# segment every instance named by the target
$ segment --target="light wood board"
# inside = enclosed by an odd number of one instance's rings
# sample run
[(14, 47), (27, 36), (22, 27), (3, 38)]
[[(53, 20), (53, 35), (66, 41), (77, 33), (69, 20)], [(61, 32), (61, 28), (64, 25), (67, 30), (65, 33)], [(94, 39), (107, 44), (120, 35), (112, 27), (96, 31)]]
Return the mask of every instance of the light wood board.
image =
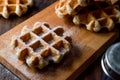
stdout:
[[(72, 80), (74, 79), (82, 72), (96, 59), (106, 50), (106, 48), (114, 42), (118, 36), (118, 31), (115, 30), (111, 32), (108, 32), (94, 33), (87, 30), (83, 27), (80, 27), (76, 26), (69, 22), (64, 21), (64, 20), (57, 17), (54, 10), (54, 7), (57, 2), (40, 12), (35, 15), (24, 22), (18, 25), (9, 31), (4, 34), (0, 36), (0, 62), (4, 65), (9, 69), (23, 80), (63, 80)], [(47, 22), (52, 26), (50, 27), (54, 27), (58, 25), (63, 26), (63, 27), (67, 33), (71, 36), (72, 40), (72, 48), (71, 53), (68, 54), (70, 55), (65, 56), (63, 60), (58, 64), (52, 64), (46, 67), (46, 69), (40, 70), (34, 70), (29, 68), (24, 64), (23, 64), (18, 60), (17, 60), (16, 56), (11, 49), (10, 43), (11, 41), (12, 36), (17, 35), (19, 35), (21, 30), (23, 26), (27, 25), (31, 28), (34, 23), (38, 21)]]

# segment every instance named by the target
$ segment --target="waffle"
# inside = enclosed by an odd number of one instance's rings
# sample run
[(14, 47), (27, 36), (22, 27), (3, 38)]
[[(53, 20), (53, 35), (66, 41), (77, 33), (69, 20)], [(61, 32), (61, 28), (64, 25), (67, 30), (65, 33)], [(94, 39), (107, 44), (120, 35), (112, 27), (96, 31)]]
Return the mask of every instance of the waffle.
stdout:
[(55, 7), (55, 11), (58, 17), (63, 18), (65, 18), (67, 16), (72, 16), (76, 14), (82, 9), (87, 6), (93, 3), (98, 1), (102, 2), (106, 2), (110, 4), (111, 4), (111, 0), (60, 0), (59, 2)]
[(79, 25), (85, 25), (88, 30), (97, 32), (104, 28), (108, 29), (110, 32), (114, 27), (114, 26), (116, 23), (120, 23), (120, 12), (115, 5), (110, 5), (106, 3), (102, 3), (98, 2), (97, 4), (97, 2), (87, 7), (82, 10), (78, 14), (74, 16), (73, 20), (74, 24)]
[(38, 22), (36, 23), (35, 23), (32, 30), (27, 27), (26, 26), (22, 29), (21, 34), (20, 36), (16, 37), (13, 38), (11, 43), (13, 48), (13, 50), (17, 51), (16, 52), (16, 56), (17, 54), (18, 59), (26, 63), (29, 67), (33, 68), (37, 68), (41, 69), (48, 65), (51, 60), (54, 63), (59, 63), (61, 59), (62, 59), (64, 55), (70, 51), (70, 44), (68, 40), (70, 38), (67, 36), (65, 36), (63, 28), (59, 26), (51, 29), (49, 28), (49, 24), (42, 22)]
[(79, 0), (60, 0), (60, 2), (55, 6), (55, 10), (57, 11), (55, 11), (58, 16), (58, 17), (62, 18), (68, 15), (75, 15), (79, 10), (85, 6), (87, 6), (86, 0), (81, 0), (83, 1)]
[(7, 17), (8, 19), (10, 15), (14, 15), (17, 14), (15, 15), (20, 16), (26, 12), (29, 6), (32, 6), (33, 2), (33, 0), (0, 0), (0, 15), (7, 19)]

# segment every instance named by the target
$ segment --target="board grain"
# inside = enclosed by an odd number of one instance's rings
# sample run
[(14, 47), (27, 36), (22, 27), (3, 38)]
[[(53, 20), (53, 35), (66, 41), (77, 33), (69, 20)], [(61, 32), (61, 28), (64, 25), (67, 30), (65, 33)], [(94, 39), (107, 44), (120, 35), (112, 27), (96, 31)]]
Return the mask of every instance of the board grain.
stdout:
[[(114, 42), (118, 36), (118, 31), (116, 30), (109, 32), (94, 33), (87, 30), (85, 28), (76, 26), (71, 23), (57, 17), (54, 10), (54, 7), (57, 2), (56, 2), (50, 6), (42, 11), (38, 13), (32, 17), (18, 25), (9, 31), (0, 36), (0, 62), (4, 65), (19, 77), (23, 80), (72, 80), (74, 79), (84, 70), (99, 56), (106, 50), (106, 48)], [(34, 70), (29, 68), (24, 64), (23, 64), (18, 60), (17, 60), (16, 56), (11, 49), (10, 43), (11, 41), (12, 36), (17, 35), (19, 35), (21, 30), (23, 26), (27, 25), (31, 28), (34, 23), (38, 21), (47, 22), (51, 25), (51, 27), (59, 26), (57, 25), (63, 26), (63, 27), (68, 35), (70, 35), (72, 39), (72, 48), (70, 54), (64, 57), (64, 59), (58, 64), (52, 64), (46, 67), (45, 69), (41, 70)]]

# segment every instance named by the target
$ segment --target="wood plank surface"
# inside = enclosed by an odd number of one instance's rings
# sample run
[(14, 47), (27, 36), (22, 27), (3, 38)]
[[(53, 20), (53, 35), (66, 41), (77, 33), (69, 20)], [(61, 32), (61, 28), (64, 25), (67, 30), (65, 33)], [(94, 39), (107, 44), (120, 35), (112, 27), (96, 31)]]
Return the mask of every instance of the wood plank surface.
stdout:
[[(12, 28), (24, 21), (38, 12), (42, 10), (57, 0), (34, 0), (34, 5), (30, 8), (28, 9), (27, 13), (23, 15), (20, 17), (16, 16), (12, 16), (8, 19), (4, 19), (1, 15), (0, 18), (0, 35), (1, 35)], [(0, 65), (0, 80), (21, 80), (19, 78), (4, 66), (1, 64)]]
[[(74, 79), (84, 70), (99, 56), (101, 55), (103, 51), (105, 51), (107, 47), (115, 41), (118, 36), (118, 31), (114, 30), (114, 31), (108, 33), (104, 32), (98, 33), (94, 33), (86, 30), (85, 28), (76, 26), (69, 22), (64, 21), (64, 20), (57, 17), (54, 10), (54, 7), (57, 2), (50, 6), (32, 17), (20, 24), (15, 27), (9, 31), (4, 34), (0, 36), (0, 60), (2, 64), (3, 64), (13, 72), (17, 75), (23, 80), (62, 80), (72, 80)], [(10, 43), (11, 41), (12, 36), (17, 35), (19, 35), (21, 30), (23, 26), (27, 25), (31, 28), (34, 23), (38, 21), (42, 21), (50, 23), (51, 26), (54, 27), (58, 25), (63, 26), (63, 27), (68, 34), (69, 35), (71, 36), (72, 40), (72, 49), (70, 54), (64, 57), (64, 59), (58, 64), (53, 64), (49, 65), (46, 69), (40, 70), (34, 70), (29, 68), (25, 65), (24, 64), (20, 64), (20, 62), (21, 61), (17, 60), (16, 56), (11, 49)]]

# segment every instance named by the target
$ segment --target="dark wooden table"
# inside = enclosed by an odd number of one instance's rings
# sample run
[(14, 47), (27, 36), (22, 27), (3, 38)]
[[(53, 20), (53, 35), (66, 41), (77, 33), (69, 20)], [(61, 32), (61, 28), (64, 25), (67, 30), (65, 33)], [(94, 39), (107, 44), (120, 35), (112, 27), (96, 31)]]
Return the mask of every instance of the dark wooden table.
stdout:
[[(1, 35), (15, 26), (27, 19), (43, 9), (51, 4), (57, 0), (33, 0), (35, 1), (35, 5), (31, 8), (29, 10), (26, 14), (19, 18), (20, 17), (14, 16), (10, 17), (8, 20), (4, 19), (5, 18), (0, 17), (0, 35)], [(99, 57), (96, 61), (85, 70), (76, 80), (109, 80), (111, 79), (106, 79), (106, 77), (105, 77), (101, 68), (101, 64), (100, 63), (101, 57)], [(0, 80), (20, 80), (20, 79), (4, 66), (0, 64)]]

